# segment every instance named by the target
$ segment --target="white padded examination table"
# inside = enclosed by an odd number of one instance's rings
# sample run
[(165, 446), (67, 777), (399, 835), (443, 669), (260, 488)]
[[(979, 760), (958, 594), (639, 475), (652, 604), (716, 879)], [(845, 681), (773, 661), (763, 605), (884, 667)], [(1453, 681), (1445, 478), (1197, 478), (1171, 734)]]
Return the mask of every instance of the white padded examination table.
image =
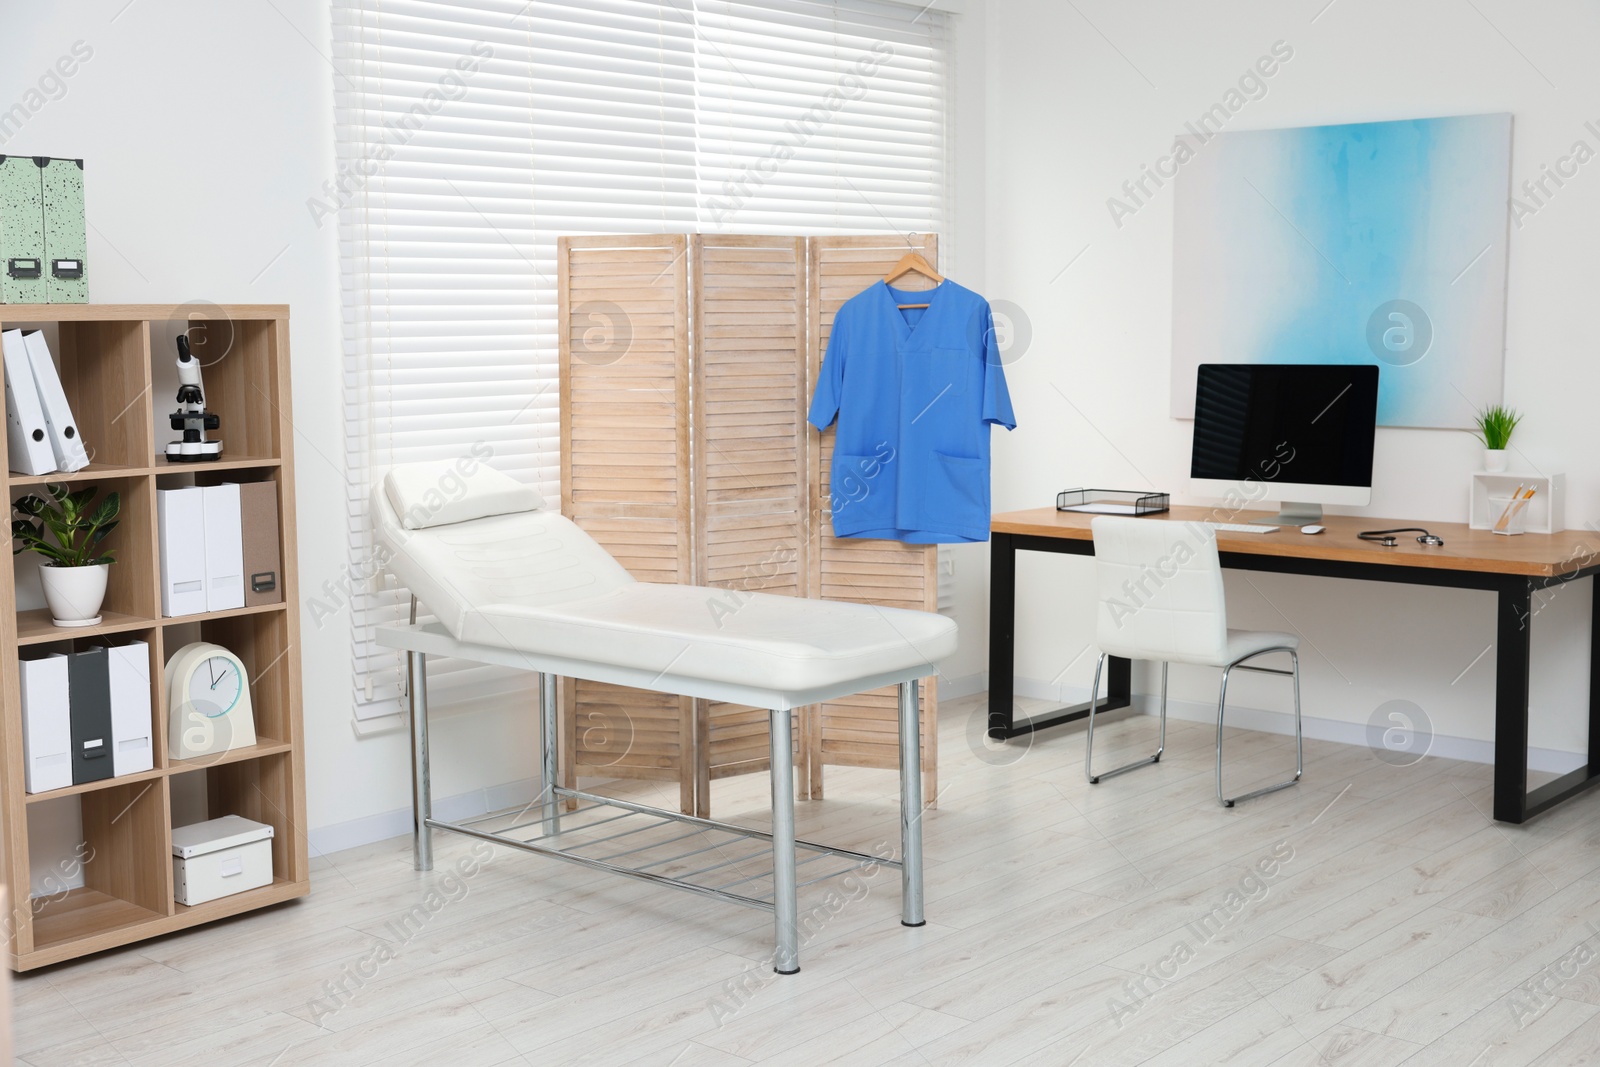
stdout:
[[(893, 865), (902, 871), (902, 923), (923, 925), (918, 681), (956, 648), (956, 624), (932, 613), (762, 594), (745, 594), (735, 612), (713, 611), (725, 590), (638, 582), (573, 522), (546, 508), (536, 492), (489, 468), (415, 464), (393, 468), (376, 487), (371, 504), (377, 533), (390, 554), (387, 566), (414, 595), (412, 624), (378, 628), (378, 643), (408, 653), (412, 732), (415, 866), (431, 870), (431, 830), (447, 830), (603, 870), (773, 912), (775, 927), (774, 969), (783, 974), (798, 971), (798, 886), (864, 868)], [(556, 680), (561, 676), (767, 708), (771, 725), (772, 830), (770, 834), (558, 787)], [(429, 777), (426, 660), (431, 654), (540, 672), (542, 791), (534, 806), (458, 824), (433, 818)], [(795, 839), (791, 709), (893, 684), (899, 687), (901, 854), (899, 861)], [(661, 833), (676, 833), (683, 855), (660, 857)], [(415, 623), (417, 600), (434, 614), (436, 622)], [(733, 854), (732, 843), (759, 845), (759, 854)], [(749, 872), (754, 857), (764, 868), (759, 878)]]

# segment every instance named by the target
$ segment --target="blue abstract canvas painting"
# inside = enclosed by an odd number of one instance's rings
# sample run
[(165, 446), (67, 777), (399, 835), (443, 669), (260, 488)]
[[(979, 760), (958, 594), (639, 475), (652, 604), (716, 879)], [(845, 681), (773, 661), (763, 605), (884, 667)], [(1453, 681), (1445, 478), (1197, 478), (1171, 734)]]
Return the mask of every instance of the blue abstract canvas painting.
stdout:
[(1497, 114), (1215, 134), (1199, 147), (1178, 178), (1175, 201), (1172, 414), (1192, 419), (1197, 365), (1204, 363), (1377, 363), (1381, 368), (1379, 425), (1465, 428), (1476, 408), (1502, 400), (1511, 131), (1511, 115)]

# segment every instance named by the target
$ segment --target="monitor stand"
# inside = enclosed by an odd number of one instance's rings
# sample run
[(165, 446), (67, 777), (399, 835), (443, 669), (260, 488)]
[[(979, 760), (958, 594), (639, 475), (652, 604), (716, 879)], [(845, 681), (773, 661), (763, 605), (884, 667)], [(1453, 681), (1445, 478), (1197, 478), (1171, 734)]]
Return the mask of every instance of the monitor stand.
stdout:
[(1280, 502), (1280, 511), (1276, 517), (1250, 520), (1254, 524), (1293, 526), (1297, 527), (1318, 524), (1323, 521), (1323, 511), (1320, 503)]

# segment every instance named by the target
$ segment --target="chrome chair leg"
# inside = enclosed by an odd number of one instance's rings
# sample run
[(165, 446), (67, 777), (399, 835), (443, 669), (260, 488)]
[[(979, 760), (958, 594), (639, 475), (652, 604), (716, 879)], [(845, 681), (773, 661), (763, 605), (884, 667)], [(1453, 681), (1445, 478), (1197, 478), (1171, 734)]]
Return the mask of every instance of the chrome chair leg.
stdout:
[(1158, 748), (1151, 760), (1152, 763), (1158, 762), (1164, 751), (1167, 722), (1168, 680), (1168, 672), (1170, 664), (1163, 660), (1161, 667), (1161, 690), (1159, 710), (1159, 725)]
[(1295, 780), (1299, 781), (1303, 774), (1303, 732), (1301, 706), (1300, 684), (1298, 666), (1298, 652), (1291, 650), (1290, 654), (1292, 661), (1296, 742), (1296, 765)]
[[(1238, 802), (1252, 799), (1287, 788), (1297, 783), (1303, 775), (1303, 738), (1297, 650), (1284, 647), (1263, 650), (1228, 665), (1223, 671), (1219, 695), (1216, 746), (1216, 795), (1220, 805), (1232, 809)], [(1292, 676), (1294, 695), (1296, 758), (1296, 771), (1291, 779), (1227, 799), (1223, 789), (1223, 745), (1226, 692), (1230, 673), (1234, 668), (1258, 672)], [(1276, 652), (1287, 652), (1291, 656), (1292, 666), (1291, 671), (1243, 666), (1247, 660)]]
[(1220, 805), (1226, 808), (1233, 808), (1235, 801), (1225, 797), (1222, 782), (1224, 723), (1224, 717), (1227, 685), (1232, 668), (1231, 664), (1224, 668), (1221, 676), (1218, 709), (1215, 758), (1216, 762), (1216, 795)]
[(1164, 751), (1167, 716), (1167, 684), (1169, 663), (1162, 661), (1162, 686), (1159, 713), (1160, 719), (1158, 749), (1154, 755), (1131, 762), (1123, 766), (1096, 775), (1092, 770), (1093, 735), (1098, 698), (1100, 677), (1107, 657), (1103, 652), (1097, 662), (1091, 695), (1086, 742), (1085, 775), (1089, 785), (1097, 784), (1103, 779), (1116, 776), (1149, 764), (1158, 763)]

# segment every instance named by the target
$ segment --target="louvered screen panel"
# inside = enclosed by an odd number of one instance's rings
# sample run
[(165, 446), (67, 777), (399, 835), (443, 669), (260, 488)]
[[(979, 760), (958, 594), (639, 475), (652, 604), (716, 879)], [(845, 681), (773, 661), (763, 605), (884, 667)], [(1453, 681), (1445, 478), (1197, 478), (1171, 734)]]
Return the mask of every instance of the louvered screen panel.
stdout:
[[(761, 592), (804, 597), (808, 591), (809, 549), (804, 518), (810, 497), (805, 468), (807, 442), (803, 406), (807, 388), (805, 355), (805, 239), (793, 237), (704, 235), (693, 238), (694, 359), (696, 538), (695, 558), (700, 583), (729, 589), (729, 596), (711, 605), (713, 613), (737, 613), (742, 593)], [(699, 710), (706, 751), (698, 784), (705, 810), (709, 808), (708, 779), (768, 769), (768, 711), (702, 700)]]
[[(810, 434), (811, 514), (817, 516), (818, 538), (809, 569), (812, 596), (928, 611), (937, 611), (936, 546), (850, 538), (832, 537), (829, 476), (835, 435), (831, 429), (820, 435)], [(809, 243), (809, 280), (806, 407), (827, 345), (835, 313), (846, 300), (883, 278), (907, 251), (918, 250), (930, 264), (937, 266), (937, 237), (915, 234), (908, 240), (900, 237), (812, 237)], [(823, 767), (828, 764), (883, 768), (898, 768), (898, 708), (895, 688), (886, 688), (809, 708), (801, 732), (807, 747), (811, 798), (823, 796)], [(937, 796), (937, 679), (928, 677), (922, 682), (922, 751), (925, 797), (930, 804)], [(932, 285), (918, 276), (906, 276), (896, 286), (911, 289)]]
[[(688, 239), (682, 235), (566, 237), (558, 241), (560, 374), (562, 433), (562, 510), (643, 582), (693, 583), (690, 513)], [(563, 680), (563, 768), (569, 785), (581, 774), (679, 781), (683, 811), (695, 811), (693, 756), (694, 707), (691, 699), (583, 681)]]

